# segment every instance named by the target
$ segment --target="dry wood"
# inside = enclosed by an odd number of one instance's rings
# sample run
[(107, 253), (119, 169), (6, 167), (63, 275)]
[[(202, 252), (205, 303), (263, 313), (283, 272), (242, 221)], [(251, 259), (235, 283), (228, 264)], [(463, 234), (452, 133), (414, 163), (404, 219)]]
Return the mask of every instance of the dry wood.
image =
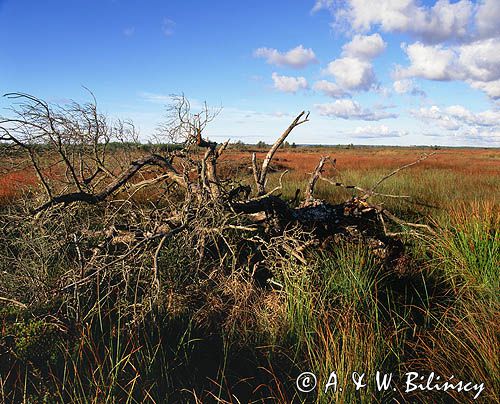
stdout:
[(271, 147), (263, 161), (261, 168), (257, 170), (256, 158), (253, 157), (254, 176), (257, 178), (256, 183), (258, 195), (262, 195), (266, 193), (265, 191), (266, 181), (270, 163), (273, 157), (276, 152), (294, 128), (308, 121), (309, 115), (309, 111), (306, 115), (305, 111), (302, 111), (292, 122), (289, 126), (275, 142)]
[(3, 302), (10, 303), (22, 308), (27, 308), (27, 305), (23, 303), (13, 299), (2, 297), (0, 295), (0, 302)]
[[(309, 114), (301, 111), (269, 149), (260, 167), (253, 152), (251, 163), (256, 190), (252, 196), (251, 188), (230, 178), (221, 178), (218, 169), (218, 160), (228, 146), (228, 141), (220, 145), (203, 137), (203, 130), (212, 118), (207, 109), (198, 114), (191, 114), (188, 101), (182, 96), (174, 110), (167, 136), (182, 138), (180, 150), (154, 151), (146, 154), (135, 152), (118, 156), (106, 151), (112, 130), (104, 118), (97, 113), (95, 103), (54, 112), (49, 105), (33, 97), (18, 95), (29, 102), (14, 118), (0, 121), (11, 126), (3, 129), (2, 139), (22, 151), (34, 169), (45, 191), (44, 202), (32, 211), (40, 221), (51, 220), (50, 216), (61, 215), (66, 211), (73, 213), (81, 207), (75, 201), (93, 205), (101, 203), (104, 213), (101, 232), (71, 232), (81, 272), (78, 281), (75, 276), (61, 277), (73, 280), (61, 288), (65, 290), (91, 282), (99, 282), (118, 265), (134, 268), (137, 264), (146, 266), (153, 285), (152, 292), (159, 290), (161, 264), (159, 257), (168, 240), (183, 231), (191, 246), (199, 252), (198, 267), (202, 268), (209, 262), (217, 262), (221, 265), (228, 259), (235, 259), (241, 249), (241, 241), (255, 243), (259, 250), (269, 249), (272, 237), (278, 235), (284, 243), (276, 248), (303, 263), (307, 264), (306, 248), (333, 235), (353, 237), (366, 233), (378, 239), (397, 234), (388, 232), (384, 217), (402, 227), (432, 231), (429, 226), (417, 223), (406, 223), (381, 206), (366, 202), (372, 196), (410, 198), (406, 196), (376, 193), (376, 189), (385, 180), (432, 155), (426, 155), (389, 173), (368, 190), (356, 185), (348, 185), (323, 176), (326, 162), (331, 161), (329, 156), (321, 157), (307, 184), (304, 204), (298, 204), (299, 190), (295, 193), (295, 201), (287, 201), (276, 193), (283, 189), (283, 180), (288, 170), (281, 173), (278, 185), (268, 192), (266, 188), (270, 168), (277, 151), (294, 128), (308, 121)], [(359, 193), (344, 203), (333, 204), (313, 199), (318, 180)], [(47, 148), (42, 152), (57, 154), (58, 158), (55, 164), (67, 176), (58, 182), (47, 175), (47, 168), (41, 165), (40, 144)], [(163, 183), (167, 185), (158, 199), (136, 204), (133, 199), (139, 189)], [(125, 137), (127, 131), (123, 122), (114, 133)], [(85, 251), (85, 238), (99, 240)], [(257, 263), (249, 261), (248, 267), (256, 271)], [(290, 228), (301, 230), (291, 235), (287, 233)], [(307, 233), (316, 239), (299, 238)], [(62, 205), (64, 209), (50, 209)], [(125, 141), (122, 149), (128, 151)], [(236, 235), (238, 242), (230, 241)], [(51, 215), (43, 215), (50, 210)]]
[(312, 200), (313, 198), (314, 191), (315, 185), (317, 181), (320, 177), (323, 171), (323, 169), (325, 162), (331, 157), (327, 156), (322, 156), (317, 166), (312, 174), (310, 179), (308, 185), (305, 196), (306, 202)]
[(124, 172), (114, 181), (107, 186), (104, 190), (96, 194), (85, 192), (83, 191), (60, 195), (53, 198), (44, 204), (33, 210), (33, 214), (37, 214), (54, 206), (61, 203), (68, 204), (76, 202), (84, 202), (90, 204), (95, 204), (103, 201), (130, 181), (139, 170), (145, 166), (149, 165), (158, 166), (166, 171), (165, 176), (183, 187), (187, 187), (185, 178), (177, 172), (167, 159), (158, 155), (149, 155), (131, 163), (129, 168)]
[(404, 165), (396, 169), (383, 177), (372, 186), (368, 193), (373, 194), (375, 190), (380, 184), (396, 174), (401, 171), (412, 166), (417, 164), (426, 159), (436, 154), (436, 152), (433, 152), (429, 154), (425, 154), (414, 162)]

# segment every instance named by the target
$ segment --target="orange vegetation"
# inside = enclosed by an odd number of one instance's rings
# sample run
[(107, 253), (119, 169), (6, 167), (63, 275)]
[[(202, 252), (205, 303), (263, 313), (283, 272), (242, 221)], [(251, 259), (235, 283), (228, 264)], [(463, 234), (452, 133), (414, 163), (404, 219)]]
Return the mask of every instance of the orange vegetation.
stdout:
[[(300, 148), (294, 149), (279, 150), (274, 157), (274, 166), (279, 169), (290, 169), (297, 175), (302, 176), (313, 171), (322, 155), (327, 155), (337, 160), (337, 167), (341, 172), (345, 170), (355, 170), (362, 173), (373, 170), (381, 170), (388, 173), (393, 169), (416, 160), (419, 156), (434, 150), (421, 148), (359, 147), (350, 149), (336, 148)], [(461, 174), (468, 177), (500, 177), (500, 149), (447, 149), (437, 150), (435, 155), (411, 168), (418, 175), (432, 169), (455, 174)], [(0, 174), (0, 202), (13, 199), (21, 194), (23, 190), (38, 183), (35, 174), (30, 168)], [(246, 151), (228, 150), (223, 154), (222, 167), (229, 168), (229, 172), (234, 173), (234, 169), (244, 173), (250, 173), (251, 157), (252, 151)], [(257, 151), (257, 158), (261, 161), (265, 157), (266, 151)], [(54, 176), (53, 170), (49, 169), (49, 178)], [(145, 173), (145, 178), (150, 177)]]
[[(390, 170), (411, 162), (415, 160), (424, 153), (431, 153), (432, 149), (412, 148), (360, 148), (351, 149), (329, 148), (286, 150), (277, 152), (274, 161), (287, 168), (300, 172), (310, 172), (314, 169), (322, 155), (327, 155), (337, 160), (337, 167), (341, 170), (371, 170), (375, 169)], [(437, 151), (435, 155), (417, 165), (414, 169), (424, 170), (430, 168), (449, 170), (466, 174), (483, 175), (500, 175), (500, 149), (442, 149)], [(226, 159), (251, 162), (251, 151), (234, 151), (226, 154)], [(257, 152), (257, 159), (264, 159), (265, 152)]]
[(27, 169), (16, 171), (0, 175), (0, 202), (8, 201), (14, 198), (20, 194), (22, 190), (28, 187), (36, 184), (36, 179), (35, 175), (31, 171)]

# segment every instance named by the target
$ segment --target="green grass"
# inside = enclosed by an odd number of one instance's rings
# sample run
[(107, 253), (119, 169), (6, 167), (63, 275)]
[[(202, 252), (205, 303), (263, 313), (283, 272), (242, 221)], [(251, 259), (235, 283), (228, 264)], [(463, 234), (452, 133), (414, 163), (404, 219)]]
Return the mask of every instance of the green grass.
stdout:
[[(347, 384), (353, 371), (372, 377), (377, 370), (399, 374), (409, 371), (434, 372), (487, 384), (479, 402), (498, 402), (500, 393), (499, 372), (499, 298), (500, 236), (497, 192), (493, 176), (477, 178), (433, 169), (418, 173), (406, 171), (384, 183), (379, 192), (411, 195), (413, 200), (434, 207), (411, 204), (399, 199), (377, 199), (405, 219), (419, 220), (431, 224), (437, 232), (432, 237), (406, 238), (406, 255), (396, 263), (381, 259), (362, 243), (336, 242), (320, 251), (308, 251), (306, 265), (289, 254), (265, 257), (266, 268), (272, 271), (277, 287), (258, 285), (249, 279), (247, 263), (212, 257), (207, 266), (199, 265), (196, 246), (180, 237), (167, 242), (159, 258), (161, 289), (156, 299), (151, 296), (149, 262), (137, 262), (133, 269), (117, 266), (109, 269), (99, 281), (50, 301), (51, 292), (61, 276), (72, 278), (79, 270), (71, 235), (82, 221), (99, 228), (98, 213), (83, 209), (59, 221), (46, 222), (43, 227), (9, 229), (11, 239), (1, 243), (1, 294), (25, 302), (34, 302), (28, 309), (7, 307), (0, 310), (0, 401), (100, 403), (107, 402), (261, 402), (362, 402), (416, 401), (421, 402), (473, 402), (470, 394), (419, 392), (411, 397), (400, 390), (379, 392), (372, 383), (358, 392)], [(345, 171), (341, 182), (369, 187), (386, 172), (375, 170), (365, 172)], [(352, 195), (351, 191), (319, 182), (316, 196), (332, 202), (344, 201)], [(315, 372), (321, 387), (308, 395), (297, 390), (294, 379), (303, 371)], [(284, 180), (283, 197), (291, 199), (297, 188), (304, 189), (308, 176), (293, 173)], [(324, 385), (334, 370), (344, 391), (323, 393)], [(47, 234), (56, 234), (61, 244), (47, 244)], [(270, 178), (269, 188), (277, 185), (278, 173)]]
[(442, 230), (440, 237), (431, 242), (431, 250), (444, 277), (451, 282), (454, 288), (472, 293), (478, 298), (494, 299), (499, 303), (500, 278), (499, 274), (500, 262), (500, 215), (492, 204), (476, 203), (469, 205), (460, 205), (453, 210), (448, 218), (446, 226)]

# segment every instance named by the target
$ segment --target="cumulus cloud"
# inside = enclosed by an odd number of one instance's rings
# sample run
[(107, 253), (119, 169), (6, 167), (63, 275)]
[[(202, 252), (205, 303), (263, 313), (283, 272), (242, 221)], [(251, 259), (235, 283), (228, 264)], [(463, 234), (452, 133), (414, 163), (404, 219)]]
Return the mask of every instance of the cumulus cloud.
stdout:
[(421, 96), (425, 97), (426, 96), (425, 92), (417, 87), (411, 79), (401, 79), (403, 80), (398, 80), (394, 81), (393, 86), (394, 91), (398, 94), (410, 94), (416, 96)]
[(419, 42), (409, 45), (404, 45), (403, 49), (406, 53), (410, 63), (408, 67), (397, 66), (394, 72), (394, 77), (398, 80), (415, 77), (431, 80), (449, 81), (454, 80), (462, 80), (468, 83), (472, 87), (483, 91), (492, 99), (500, 98), (500, 38), (491, 38), (478, 40), (464, 45), (448, 47), (441, 45), (426, 45)]
[[(347, 22), (355, 32), (366, 32), (377, 26), (384, 32), (402, 32), (412, 34), (425, 42), (434, 43), (452, 39), (452, 40), (463, 39), (469, 35), (468, 29), (475, 7), (471, 0), (461, 0), (457, 2), (452, 2), (448, 0), (439, 0), (432, 6), (422, 5), (418, 0), (378, 0), (375, 6), (372, 0), (347, 0), (344, 6), (334, 10), (337, 22), (342, 23)], [(328, 7), (333, 8), (334, 4), (323, 4)]]
[(413, 89), (413, 84), (412, 80), (404, 79), (406, 80), (398, 80), (393, 83), (393, 87), (395, 92), (399, 94), (403, 94), (408, 93)]
[(355, 35), (351, 41), (343, 46), (343, 55), (360, 59), (365, 60), (370, 60), (380, 55), (386, 48), (386, 44), (378, 33), (367, 36), (359, 35)]
[(312, 49), (302, 47), (304, 46), (300, 45), (283, 53), (276, 49), (263, 47), (255, 50), (254, 55), (255, 57), (264, 58), (268, 64), (279, 66), (285, 66), (300, 69), (298, 68), (303, 68), (312, 63), (316, 63), (317, 61), (315, 54)]
[(409, 45), (405, 45), (401, 46), (409, 58), (410, 64), (407, 68), (398, 67), (395, 72), (395, 77), (400, 78), (419, 77), (431, 80), (452, 80), (459, 77), (459, 70), (456, 64), (456, 53), (452, 50), (439, 45), (431, 46), (425, 45), (419, 42)]
[(349, 90), (354, 91), (369, 91), (377, 82), (371, 61), (385, 50), (386, 44), (378, 33), (366, 36), (360, 35), (355, 35), (351, 41), (343, 46), (341, 58), (331, 61), (323, 71), (323, 73), (334, 77), (336, 82), (328, 85), (323, 81), (318, 84), (322, 91), (326, 92), (326, 87), (330, 88), (329, 94), (338, 94), (338, 91), (334, 90), (333, 85), (345, 91)]
[(396, 118), (397, 114), (386, 112), (382, 110), (371, 110), (366, 108), (362, 108), (359, 103), (350, 99), (340, 99), (332, 103), (316, 104), (315, 107), (321, 115), (332, 117), (336, 117), (349, 120), (353, 119), (371, 121), (376, 121), (391, 118)]
[(484, 0), (478, 5), (477, 12), (475, 18), (476, 27), (477, 27), (478, 34), (481, 38), (496, 37), (500, 36), (500, 2), (497, 0)]
[[(458, 47), (458, 62), (464, 73), (467, 78), (472, 80), (486, 82), (500, 79), (500, 38), (490, 38), (492, 39), (481, 40)], [(500, 25), (500, 19), (496, 24)]]
[[(343, 47), (342, 57), (331, 63), (326, 70), (337, 79), (338, 84), (352, 90), (365, 90), (372, 88), (368, 83), (375, 80), (370, 61), (384, 50), (386, 45), (378, 33), (367, 35), (362, 35), (375, 29), (385, 32), (409, 34), (418, 40), (410, 45), (403, 44), (403, 49), (410, 63), (406, 66), (397, 66), (393, 74), (394, 80), (399, 81), (416, 77), (429, 80), (446, 81), (457, 80), (466, 82), (473, 88), (485, 92), (491, 99), (500, 99), (500, 18), (500, 0), (438, 0), (430, 4), (417, 0), (377, 0), (376, 6), (372, 0), (346, 0), (339, 2), (324, 0), (316, 0), (313, 11), (328, 9), (335, 19), (334, 24), (343, 28), (354, 35), (351, 41)], [(354, 78), (348, 78), (345, 72), (347, 67), (355, 59), (359, 60), (353, 64)], [(405, 93), (402, 86), (404, 82), (394, 84), (396, 92)]]
[(370, 62), (351, 57), (344, 57), (330, 62), (324, 72), (326, 74), (333, 76), (338, 84), (344, 89), (353, 90), (369, 90), (376, 82), (376, 80), (373, 68)]
[(421, 108), (417, 110), (410, 111), (412, 115), (425, 122), (430, 125), (437, 125), (445, 129), (455, 131), (461, 129), (472, 131), (480, 132), (500, 130), (500, 110), (487, 110), (480, 112), (473, 112), (461, 105), (453, 105), (445, 108), (441, 108), (437, 106), (432, 106), (429, 108)]
[(481, 126), (486, 127), (493, 127), (497, 126), (500, 127), (500, 111), (488, 110), (477, 113), (472, 112), (466, 108), (460, 105), (454, 105), (448, 107), (444, 110), (446, 114), (460, 121), (469, 125)]
[(472, 88), (478, 89), (486, 93), (490, 98), (495, 99), (500, 99), (500, 80), (496, 80), (494, 81), (489, 82), (473, 81), (469, 81), (469, 85), (470, 84)]
[[(364, 0), (315, 0), (312, 12), (327, 9), (334, 18), (333, 27), (341, 29), (351, 37), (351, 41), (343, 46), (341, 55), (330, 62), (322, 72), (331, 77), (331, 81), (323, 80), (316, 82), (312, 88), (334, 98), (343, 98), (331, 103), (315, 105), (321, 114), (348, 119), (371, 119), (387, 112), (376, 107), (373, 111), (367, 110), (342, 95), (341, 89), (348, 93), (356, 91), (381, 91), (382, 87), (377, 81), (372, 63), (373, 59), (381, 54), (387, 46), (382, 37), (385, 32), (405, 34), (410, 40), (401, 47), (408, 60), (392, 70), (392, 89), (394, 93), (427, 96), (416, 84), (422, 79), (434, 81), (460, 81), (466, 83), (473, 89), (484, 92), (491, 100), (500, 100), (500, 0), (435, 0), (431, 1), (415, 0)], [(431, 106), (411, 111), (413, 116), (427, 123), (436, 129), (454, 138), (471, 137), (483, 140), (497, 138), (500, 131), (500, 101), (490, 109), (477, 112), (459, 104), (446, 107)]]
[(322, 92), (326, 95), (333, 98), (338, 98), (343, 97), (348, 95), (344, 89), (337, 84), (326, 80), (321, 80), (314, 83), (313, 88), (314, 90)]
[(284, 92), (295, 93), (301, 89), (306, 89), (308, 86), (307, 81), (304, 77), (300, 77), (286, 76), (278, 75), (275, 71), (272, 74), (272, 79), (274, 84), (274, 88), (280, 91)]
[(497, 147), (500, 143), (500, 130), (490, 128), (485, 129), (469, 128), (459, 132), (449, 133), (427, 132), (422, 133), (423, 136), (433, 138), (433, 143), (443, 138), (448, 139), (447, 143), (454, 143), (458, 145), (465, 144), (490, 147), (492, 146)]
[(391, 129), (385, 125), (378, 125), (376, 126), (370, 125), (367, 126), (357, 127), (354, 131), (352, 135), (353, 137), (358, 138), (372, 139), (381, 138), (395, 138), (404, 136), (408, 135), (408, 132)]
[(419, 108), (421, 109), (411, 111), (412, 115), (422, 121), (428, 124), (433, 124), (437, 125), (442, 128), (448, 130), (458, 130), (461, 126), (457, 120), (443, 112), (438, 106), (433, 106), (429, 108)]
[(475, 128), (471, 128), (468, 130), (464, 131), (461, 135), (465, 141), (488, 146), (496, 146), (500, 145), (500, 129), (496, 128), (479, 129)]

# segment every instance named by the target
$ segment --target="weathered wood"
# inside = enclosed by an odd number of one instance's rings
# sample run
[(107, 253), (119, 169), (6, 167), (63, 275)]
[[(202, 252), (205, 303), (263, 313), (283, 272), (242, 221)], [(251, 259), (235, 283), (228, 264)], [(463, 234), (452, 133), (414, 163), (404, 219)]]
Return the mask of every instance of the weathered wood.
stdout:
[(130, 181), (139, 170), (148, 165), (153, 165), (158, 166), (166, 171), (164, 175), (186, 189), (187, 185), (184, 177), (177, 172), (167, 159), (159, 155), (153, 154), (132, 162), (129, 168), (119, 176), (116, 180), (111, 183), (102, 191), (95, 194), (87, 192), (76, 192), (60, 195), (52, 198), (47, 202), (34, 210), (33, 213), (37, 214), (54, 206), (62, 203), (67, 204), (78, 202), (84, 202), (90, 204), (95, 204), (103, 201)]
[(310, 179), (308, 185), (305, 196), (306, 202), (312, 200), (313, 198), (314, 191), (315, 185), (317, 181), (320, 177), (323, 171), (323, 168), (325, 163), (329, 158), (329, 156), (322, 156), (316, 168), (312, 174)]
[(294, 128), (308, 121), (309, 111), (306, 115), (305, 111), (302, 111), (275, 142), (270, 149), (265, 158), (259, 171), (257, 168), (255, 153), (252, 157), (252, 162), (254, 169), (254, 175), (256, 179), (256, 183), (258, 195), (263, 195), (266, 193), (265, 189), (267, 177), (269, 166), (275, 153), (285, 140)]

